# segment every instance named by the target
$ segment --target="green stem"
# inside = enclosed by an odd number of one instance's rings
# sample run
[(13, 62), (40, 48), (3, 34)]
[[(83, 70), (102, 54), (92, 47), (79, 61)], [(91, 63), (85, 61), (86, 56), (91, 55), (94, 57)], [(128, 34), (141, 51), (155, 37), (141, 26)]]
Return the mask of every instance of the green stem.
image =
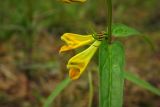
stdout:
[(112, 38), (112, 0), (106, 0), (107, 4), (107, 26), (108, 36), (108, 40), (109, 44), (111, 44)]
[(93, 87), (93, 83), (92, 76), (91, 72), (88, 72), (89, 82), (89, 102), (88, 107), (92, 107), (93, 95), (94, 92)]

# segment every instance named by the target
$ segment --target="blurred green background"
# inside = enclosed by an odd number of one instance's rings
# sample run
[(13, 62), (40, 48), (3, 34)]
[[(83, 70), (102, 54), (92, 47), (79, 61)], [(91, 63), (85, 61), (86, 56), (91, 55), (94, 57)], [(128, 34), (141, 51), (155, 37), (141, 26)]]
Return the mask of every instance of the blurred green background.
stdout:
[[(81, 34), (90, 34), (94, 31), (99, 32), (104, 30), (106, 26), (106, 9), (104, 0), (89, 0), (84, 4), (65, 4), (58, 0), (3, 0), (0, 4), (0, 107), (42, 107), (45, 100), (51, 93), (58, 83), (68, 76), (68, 71), (66, 67), (67, 60), (77, 52), (75, 50), (65, 54), (59, 54), (59, 47), (63, 44), (60, 40), (61, 35), (66, 32), (71, 32)], [(154, 49), (140, 36), (122, 39), (118, 39), (125, 45), (126, 53), (126, 69), (135, 73), (155, 86), (160, 88), (160, 10), (160, 0), (113, 0), (113, 23), (122, 23), (138, 29), (141, 33), (149, 38), (153, 45)], [(72, 82), (56, 99), (53, 103), (53, 107), (88, 107), (89, 89), (87, 72), (92, 72), (94, 84), (94, 88), (93, 107), (98, 107), (98, 77), (97, 58), (95, 57), (89, 65), (86, 71), (80, 79)], [(125, 88), (124, 103), (124, 107), (160, 107), (160, 97), (157, 96), (127, 81), (126, 80)]]

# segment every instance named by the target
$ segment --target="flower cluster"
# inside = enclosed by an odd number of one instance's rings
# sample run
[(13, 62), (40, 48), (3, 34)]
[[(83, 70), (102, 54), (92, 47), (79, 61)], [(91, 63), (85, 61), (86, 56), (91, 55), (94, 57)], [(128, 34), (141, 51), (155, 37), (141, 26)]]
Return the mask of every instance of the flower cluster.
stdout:
[[(95, 53), (97, 49), (101, 42), (97, 40), (96, 41), (95, 35), (82, 35), (70, 33), (66, 33), (61, 36), (61, 40), (65, 42), (66, 44), (67, 45), (63, 45), (60, 50), (60, 53), (74, 49), (78, 48), (85, 45), (91, 44), (90, 47), (78, 54), (72, 57), (68, 62), (67, 67), (69, 70), (69, 75), (72, 80), (78, 79), (84, 71), (86, 68), (91, 59)], [(63, 2), (67, 3), (78, 2), (83, 3), (87, 0), (62, 0)]]
[(91, 59), (99, 46), (101, 42), (102, 41), (99, 41), (95, 39), (94, 39), (93, 35), (82, 35), (70, 33), (66, 33), (62, 35), (61, 38), (66, 44), (67, 45), (63, 45), (60, 50), (60, 53), (63, 52), (74, 49), (78, 48), (85, 45), (91, 44), (90, 47), (78, 54), (72, 57), (68, 62), (67, 67), (69, 70), (69, 75), (72, 80), (78, 79), (82, 73), (83, 73)]

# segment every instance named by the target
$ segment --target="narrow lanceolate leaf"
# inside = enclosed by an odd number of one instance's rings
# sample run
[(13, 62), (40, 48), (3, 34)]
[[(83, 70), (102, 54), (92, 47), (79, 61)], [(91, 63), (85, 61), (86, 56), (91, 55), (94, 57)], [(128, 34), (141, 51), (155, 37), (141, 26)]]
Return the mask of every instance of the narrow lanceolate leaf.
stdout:
[(152, 92), (155, 94), (159, 95), (160, 97), (160, 89), (157, 88), (153, 86), (149, 83), (141, 79), (137, 76), (134, 74), (130, 72), (124, 72), (124, 78), (130, 81), (139, 86)]
[(56, 97), (57, 96), (59, 95), (62, 90), (66, 88), (71, 81), (69, 77), (67, 78), (60, 83), (58, 85), (53, 91), (50, 96), (49, 96), (45, 102), (43, 107), (53, 107), (51, 105), (54, 100)]
[(143, 35), (139, 37), (143, 37), (142, 38), (146, 43), (148, 43), (148, 44), (153, 52), (157, 51), (156, 50), (155, 47), (156, 47), (154, 43), (149, 36), (145, 35)]
[(140, 34), (136, 29), (129, 27), (123, 24), (113, 24), (112, 27), (112, 35), (115, 37), (124, 37), (135, 36), (139, 34)]
[(123, 89), (124, 83), (123, 72), (125, 59), (124, 56), (124, 50), (122, 44), (118, 42), (114, 42), (113, 44), (109, 45), (105, 42), (107, 41), (102, 41), (102, 43), (100, 47), (99, 54), (99, 64), (100, 76), (99, 74), (100, 82), (100, 107), (122, 107), (123, 99)]

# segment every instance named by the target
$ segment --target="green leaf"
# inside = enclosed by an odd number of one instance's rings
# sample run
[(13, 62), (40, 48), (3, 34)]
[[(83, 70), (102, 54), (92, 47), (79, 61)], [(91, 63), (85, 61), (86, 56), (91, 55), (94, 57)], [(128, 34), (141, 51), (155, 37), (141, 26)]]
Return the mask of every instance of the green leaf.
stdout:
[(43, 107), (52, 107), (49, 105), (51, 105), (53, 101), (56, 97), (57, 96), (59, 95), (62, 90), (63, 92), (64, 87), (65, 89), (71, 81), (69, 77), (67, 78), (60, 83), (58, 85), (53, 91), (50, 96), (49, 96), (45, 102)]
[(123, 74), (125, 58), (124, 57), (124, 50), (122, 44), (118, 42), (114, 42), (113, 44), (109, 45), (108, 45), (106, 41), (102, 41), (102, 43), (99, 50), (99, 68), (100, 72), (99, 76), (100, 80), (100, 107), (122, 107), (123, 99), (123, 93), (124, 81)]
[(159, 95), (160, 97), (160, 89), (157, 88), (153, 86), (149, 83), (141, 79), (137, 76), (134, 74), (130, 72), (124, 72), (124, 78), (125, 78), (130, 81), (137, 85), (150, 91), (154, 93), (155, 94)]
[(112, 27), (112, 35), (115, 37), (125, 37), (134, 36), (140, 34), (138, 31), (133, 28), (127, 26), (123, 24), (113, 24)]

